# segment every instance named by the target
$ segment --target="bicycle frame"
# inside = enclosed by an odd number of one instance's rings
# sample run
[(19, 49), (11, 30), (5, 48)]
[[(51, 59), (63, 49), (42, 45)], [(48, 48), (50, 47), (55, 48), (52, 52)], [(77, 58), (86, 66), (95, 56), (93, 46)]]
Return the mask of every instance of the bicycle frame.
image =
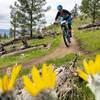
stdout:
[(61, 28), (63, 35), (64, 42), (67, 47), (69, 47), (71, 42), (69, 32), (68, 24), (66, 20), (60, 21), (59, 20), (54, 23), (55, 24), (59, 24), (60, 22)]
[(67, 36), (69, 35), (68, 32), (68, 25), (66, 21), (62, 21), (61, 24), (61, 28), (64, 34)]
[(61, 24), (61, 28), (63, 32), (63, 38), (66, 46), (69, 47), (69, 43), (71, 43), (69, 33), (68, 29), (68, 25), (66, 21), (62, 21)]

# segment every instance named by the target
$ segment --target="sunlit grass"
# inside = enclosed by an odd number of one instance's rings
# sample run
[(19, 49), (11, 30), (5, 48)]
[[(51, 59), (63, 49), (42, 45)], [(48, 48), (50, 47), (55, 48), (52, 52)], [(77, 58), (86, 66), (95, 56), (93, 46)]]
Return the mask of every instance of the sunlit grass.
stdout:
[(51, 37), (48, 37), (44, 39), (43, 38), (43, 42), (41, 38), (41, 40), (38, 40), (34, 41), (36, 40), (31, 41), (33, 40), (29, 41), (32, 43), (30, 44), (35, 44), (36, 45), (40, 43), (40, 44), (43, 43), (47, 43), (45, 44), (51, 43), (51, 47), (48, 49), (40, 49), (28, 51), (23, 53), (25, 55), (23, 56), (20, 54), (18, 54), (10, 56), (1, 57), (0, 60), (0, 67), (4, 66), (2, 67), (6, 66), (10, 66), (17, 63), (22, 63), (33, 58), (34, 58), (38, 57), (43, 56), (51, 52), (56, 48), (58, 47), (61, 41), (61, 37), (60, 39), (61, 36), (56, 36), (55, 38)]
[(82, 21), (78, 19), (76, 19), (75, 21), (74, 19), (73, 29), (75, 34), (74, 34), (77, 40), (80, 45), (81, 49), (85, 50), (86, 51), (97, 53), (100, 53), (100, 30), (90, 30), (92, 31), (86, 30), (78, 30), (78, 26), (80, 26), (80, 25), (89, 23), (87, 19), (86, 20), (84, 19), (86, 21)]

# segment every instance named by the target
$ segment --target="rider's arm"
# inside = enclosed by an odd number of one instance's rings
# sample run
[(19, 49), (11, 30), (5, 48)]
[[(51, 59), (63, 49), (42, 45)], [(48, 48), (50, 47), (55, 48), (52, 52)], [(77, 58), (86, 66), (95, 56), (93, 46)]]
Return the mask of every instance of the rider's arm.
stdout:
[(70, 17), (71, 15), (71, 13), (69, 11), (64, 9), (63, 12), (69, 15)]
[(55, 18), (56, 21), (60, 15), (60, 12), (58, 12)]

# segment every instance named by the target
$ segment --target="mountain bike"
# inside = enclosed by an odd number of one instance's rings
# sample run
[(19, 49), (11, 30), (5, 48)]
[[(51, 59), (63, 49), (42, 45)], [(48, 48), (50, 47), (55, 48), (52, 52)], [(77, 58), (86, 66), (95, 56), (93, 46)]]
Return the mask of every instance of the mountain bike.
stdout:
[(69, 38), (71, 38), (69, 33), (68, 24), (66, 21), (61, 21), (61, 27), (63, 35), (64, 42), (67, 47), (69, 47), (71, 42), (71, 39)]

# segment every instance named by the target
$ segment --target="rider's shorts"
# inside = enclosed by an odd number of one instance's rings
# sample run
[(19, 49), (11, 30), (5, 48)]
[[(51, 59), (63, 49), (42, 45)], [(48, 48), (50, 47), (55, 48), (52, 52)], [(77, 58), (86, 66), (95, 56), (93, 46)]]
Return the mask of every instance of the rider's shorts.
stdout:
[(71, 16), (66, 17), (65, 15), (65, 17), (61, 17), (61, 21), (62, 21), (66, 20), (70, 25), (72, 23), (72, 19)]

